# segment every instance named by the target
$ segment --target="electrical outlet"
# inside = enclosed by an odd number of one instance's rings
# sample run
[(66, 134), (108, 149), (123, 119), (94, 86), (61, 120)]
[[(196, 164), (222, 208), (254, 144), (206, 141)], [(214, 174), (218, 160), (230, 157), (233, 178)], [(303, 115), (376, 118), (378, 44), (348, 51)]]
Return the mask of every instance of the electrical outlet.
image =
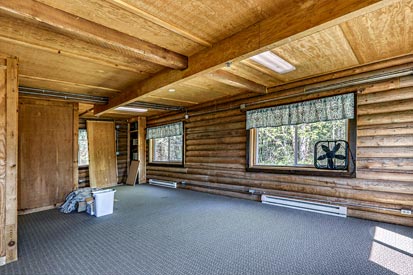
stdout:
[(412, 211), (409, 209), (401, 209), (401, 214), (408, 215), (412, 215)]

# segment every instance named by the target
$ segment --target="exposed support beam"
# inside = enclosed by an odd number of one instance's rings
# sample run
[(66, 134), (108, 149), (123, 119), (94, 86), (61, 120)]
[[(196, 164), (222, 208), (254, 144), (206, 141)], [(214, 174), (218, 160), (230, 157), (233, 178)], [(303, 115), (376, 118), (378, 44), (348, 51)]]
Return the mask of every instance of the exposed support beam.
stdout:
[(182, 71), (174, 70), (165, 70), (148, 79), (137, 83), (109, 101), (107, 105), (95, 107), (95, 115), (101, 115), (116, 107), (133, 101), (143, 95), (161, 88), (168, 88), (202, 74), (206, 74), (224, 67), (226, 62), (230, 61), (237, 62), (250, 57), (254, 55), (304, 37), (381, 8), (396, 2), (396, 0), (368, 0), (364, 1), (354, 0), (340, 1), (320, 0), (314, 2), (312, 6), (298, 6), (292, 1), (290, 7), (284, 9), (282, 13), (264, 20), (229, 37), (198, 53), (190, 57), (188, 61), (188, 68)]
[(153, 95), (148, 95), (149, 98), (161, 99), (163, 100), (176, 102), (183, 103), (193, 104), (195, 105), (200, 103), (198, 102), (193, 101), (178, 99), (176, 99), (168, 97), (164, 97)]
[(18, 146), (18, 67), (17, 58), (7, 58), (0, 54), (0, 65), (4, 64), (6, 68), (0, 70), (0, 266), (17, 260), (17, 182), (18, 160), (17, 154)]
[(95, 57), (70, 52), (63, 51), (59, 49), (47, 46), (39, 45), (17, 40), (13, 38), (3, 37), (5, 36), (0, 36), (0, 41), (4, 41), (7, 42), (12, 43), (33, 49), (36, 49), (52, 53), (57, 53), (61, 55), (86, 61), (111, 67), (112, 68), (125, 70), (135, 72), (141, 74), (146, 73), (134, 67), (129, 64), (121, 64), (116, 63), (112, 60)]
[(207, 77), (219, 82), (223, 83), (227, 85), (239, 88), (245, 89), (252, 92), (261, 93), (267, 93), (267, 89), (265, 86), (239, 76), (223, 70), (217, 70), (206, 75)]
[[(34, 24), (8, 16), (0, 16), (0, 39), (6, 42), (15, 44), (65, 56), (111, 67), (135, 72), (141, 74), (152, 74), (158, 72), (161, 66), (141, 60), (137, 58), (123, 55), (113, 50), (79, 40), (74, 43), (72, 38), (65, 35), (50, 31), (46, 29), (36, 27)], [(24, 32), (20, 31), (24, 28)]]
[(207, 47), (211, 47), (213, 45), (207, 41), (192, 34), (172, 24), (162, 20), (159, 18), (140, 9), (133, 5), (121, 0), (106, 0), (112, 3), (123, 9), (133, 13), (143, 18), (164, 28), (169, 30), (190, 40), (199, 44)]
[(80, 83), (71, 82), (60, 80), (39, 77), (20, 74), (18, 78), (32, 80), (43, 82), (47, 82), (63, 84), (68, 86), (72, 86), (85, 88), (92, 89), (107, 91), (112, 92), (116, 92), (116, 93), (120, 92), (120, 90), (106, 87), (91, 85)]
[(100, 46), (115, 50), (119, 52), (170, 68), (177, 69), (183, 69), (187, 67), (187, 58), (179, 54), (160, 47), (118, 31), (101, 25), (49, 6), (32, 0), (20, 1), (0, 0), (0, 12), (7, 15), (26, 20), (30, 22), (43, 25), (53, 30), (84, 41), (96, 44)]

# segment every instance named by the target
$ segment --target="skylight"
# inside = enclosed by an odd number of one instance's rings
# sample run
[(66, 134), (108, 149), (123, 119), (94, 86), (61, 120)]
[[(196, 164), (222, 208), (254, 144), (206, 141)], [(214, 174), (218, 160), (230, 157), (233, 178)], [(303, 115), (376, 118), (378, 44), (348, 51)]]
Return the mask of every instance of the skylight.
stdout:
[(292, 71), (296, 69), (294, 66), (283, 59), (272, 52), (271, 51), (267, 51), (252, 57), (250, 59), (268, 68), (280, 74), (284, 74)]

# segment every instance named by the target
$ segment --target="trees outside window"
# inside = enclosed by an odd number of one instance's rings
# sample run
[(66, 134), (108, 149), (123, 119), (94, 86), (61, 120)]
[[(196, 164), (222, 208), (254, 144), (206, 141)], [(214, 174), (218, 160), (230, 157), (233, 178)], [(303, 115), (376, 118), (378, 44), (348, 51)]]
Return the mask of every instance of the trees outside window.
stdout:
[(182, 135), (176, 136), (160, 138), (155, 138), (150, 141), (152, 150), (151, 157), (151, 162), (163, 162), (182, 163), (183, 149), (183, 137)]
[(255, 156), (255, 165), (272, 166), (313, 166), (314, 158), (314, 146), (317, 141), (324, 140), (347, 140), (347, 120), (338, 120), (334, 121), (320, 122), (305, 124), (293, 125), (274, 127), (258, 128), (254, 130), (255, 138), (255, 145), (253, 149)]

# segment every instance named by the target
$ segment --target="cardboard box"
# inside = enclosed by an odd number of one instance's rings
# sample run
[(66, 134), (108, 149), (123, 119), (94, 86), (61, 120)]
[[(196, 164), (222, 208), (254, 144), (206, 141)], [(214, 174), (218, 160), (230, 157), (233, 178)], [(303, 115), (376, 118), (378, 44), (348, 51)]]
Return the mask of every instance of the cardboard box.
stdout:
[(78, 202), (78, 212), (82, 212), (86, 211), (87, 204), (86, 201), (81, 201), (83, 202)]

